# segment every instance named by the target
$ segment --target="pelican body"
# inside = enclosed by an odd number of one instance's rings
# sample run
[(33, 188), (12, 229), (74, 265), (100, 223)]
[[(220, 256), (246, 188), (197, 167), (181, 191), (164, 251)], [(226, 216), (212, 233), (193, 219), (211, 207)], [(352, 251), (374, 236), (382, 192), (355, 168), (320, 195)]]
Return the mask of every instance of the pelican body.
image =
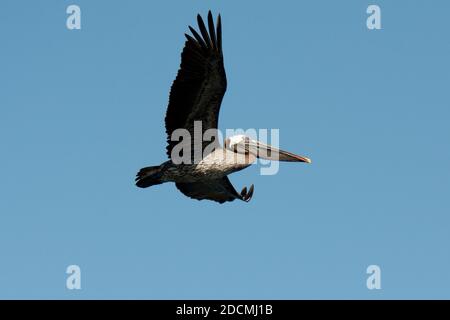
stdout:
[[(232, 152), (225, 149), (216, 149), (197, 164), (175, 164), (170, 160), (165, 162), (159, 167), (161, 176), (161, 182), (182, 182), (186, 183), (202, 181), (206, 179), (220, 179), (234, 172), (242, 170), (251, 165), (254, 160), (250, 162), (250, 157)], [(231, 156), (238, 156), (238, 161), (231, 161)]]
[(208, 30), (199, 14), (197, 18), (200, 34), (193, 28), (188, 26), (193, 36), (185, 34), (187, 39), (181, 55), (181, 64), (176, 78), (172, 85), (165, 120), (167, 139), (167, 153), (170, 159), (160, 165), (142, 168), (136, 175), (136, 184), (140, 189), (167, 182), (175, 182), (177, 188), (185, 195), (198, 200), (206, 199), (221, 203), (238, 199), (249, 202), (253, 194), (254, 188), (253, 184), (248, 190), (245, 186), (239, 194), (235, 189), (228, 178), (229, 174), (245, 169), (259, 158), (270, 160), (311, 163), (310, 159), (284, 151), (242, 135), (233, 136), (224, 140), (223, 147), (217, 144), (208, 152), (211, 143), (203, 140), (200, 144), (201, 157), (194, 157), (195, 152), (188, 153), (188, 161), (179, 161), (174, 154), (175, 149), (179, 147), (179, 142), (173, 136), (179, 128), (194, 136), (194, 122), (201, 121), (203, 134), (208, 130), (217, 130), (219, 113), (222, 100), (226, 90), (227, 83), (223, 60), (221, 16), (217, 17), (216, 29), (211, 12), (208, 12)]

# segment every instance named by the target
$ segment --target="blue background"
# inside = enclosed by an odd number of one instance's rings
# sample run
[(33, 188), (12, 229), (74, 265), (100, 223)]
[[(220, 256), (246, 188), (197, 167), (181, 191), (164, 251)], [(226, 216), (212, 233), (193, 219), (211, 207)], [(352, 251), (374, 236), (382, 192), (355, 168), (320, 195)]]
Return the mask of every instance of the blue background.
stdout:
[[(0, 5), (0, 179), (0, 298), (363, 298), (450, 298), (450, 163), (449, 88), (450, 72), (449, 1), (443, 1), (187, 1), (23, 1), (1, 0)], [(187, 25), (195, 25), (197, 12), (206, 14), (208, 9), (222, 13), (225, 61), (229, 84), (220, 116), (220, 128), (280, 128), (281, 148), (312, 157), (313, 165), (283, 163), (277, 176), (260, 176), (257, 165), (230, 176), (237, 189), (255, 183), (255, 196), (249, 204), (239, 201), (222, 205), (189, 199), (178, 192), (172, 183), (143, 190), (134, 187), (133, 178), (139, 167), (165, 162), (165, 136), (163, 124), (169, 89), (177, 71)], [(382, 9), (382, 30), (369, 31), (366, 27), (366, 7), (374, 2)], [(82, 267), (82, 290), (66, 290), (66, 267), (72, 263)], [(82, 30), (66, 29), (66, 7), (74, 2), (82, 8)], [(373, 263), (381, 267), (382, 290), (368, 290), (366, 268)]]

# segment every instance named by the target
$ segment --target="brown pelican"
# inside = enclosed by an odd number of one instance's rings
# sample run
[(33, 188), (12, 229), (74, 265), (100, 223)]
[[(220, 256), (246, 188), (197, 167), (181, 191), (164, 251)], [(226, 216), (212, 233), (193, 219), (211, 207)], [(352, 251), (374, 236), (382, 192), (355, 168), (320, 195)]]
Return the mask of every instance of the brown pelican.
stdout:
[[(167, 138), (167, 153), (170, 159), (161, 165), (142, 168), (136, 175), (136, 186), (143, 188), (167, 182), (175, 182), (177, 188), (185, 195), (198, 200), (208, 199), (221, 203), (238, 199), (249, 202), (253, 194), (254, 188), (253, 184), (248, 190), (245, 186), (240, 193), (235, 190), (227, 176), (232, 173), (244, 169), (260, 158), (273, 160), (311, 163), (310, 159), (284, 151), (242, 135), (233, 136), (225, 139), (223, 148), (216, 142), (218, 137), (215, 133), (210, 141), (201, 141), (200, 147), (187, 140), (179, 143), (173, 136), (176, 129), (181, 129), (193, 136), (195, 135), (195, 124), (200, 122), (202, 135), (211, 130), (217, 131), (219, 113), (222, 100), (226, 90), (227, 83), (223, 60), (221, 17), (217, 17), (217, 28), (215, 28), (212, 15), (209, 10), (208, 17), (208, 30), (199, 14), (197, 18), (200, 34), (189, 25), (192, 36), (185, 34), (187, 39), (181, 55), (181, 66), (171, 88), (168, 106), (165, 119)], [(188, 161), (175, 161), (174, 150), (181, 145), (193, 148), (188, 155)], [(180, 154), (186, 156), (184, 148)], [(213, 144), (213, 148), (207, 150)]]

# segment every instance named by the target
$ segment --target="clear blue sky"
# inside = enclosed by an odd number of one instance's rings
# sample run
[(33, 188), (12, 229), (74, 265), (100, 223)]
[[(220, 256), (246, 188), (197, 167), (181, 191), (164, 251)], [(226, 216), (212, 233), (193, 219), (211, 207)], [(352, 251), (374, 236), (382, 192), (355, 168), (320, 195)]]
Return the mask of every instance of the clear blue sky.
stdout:
[[(450, 31), (448, 21), (450, 5), (449, 1), (191, 1), (33, 1), (1, 0), (0, 5), (0, 178), (0, 298), (366, 298), (450, 298), (450, 125)], [(188, 24), (194, 25), (197, 12), (204, 14), (210, 9), (222, 13), (225, 61), (229, 84), (220, 115), (220, 128), (280, 128), (281, 147), (313, 158), (313, 165), (283, 163), (276, 176), (260, 176), (257, 166), (230, 176), (237, 188), (255, 183), (255, 194), (250, 204), (239, 201), (222, 205), (188, 199), (170, 183), (141, 191), (132, 184), (136, 171), (143, 166), (158, 164), (166, 160), (163, 120), (170, 86), (176, 74)], [(82, 271), (82, 290), (69, 292), (65, 286), (67, 265), (78, 264)], [(70, 31), (66, 28), (66, 6), (75, 3), (82, 8), (82, 30)], [(382, 9), (382, 30), (370, 31), (366, 28), (366, 7), (374, 2)], [(366, 289), (366, 268), (373, 263), (382, 267), (382, 290)]]

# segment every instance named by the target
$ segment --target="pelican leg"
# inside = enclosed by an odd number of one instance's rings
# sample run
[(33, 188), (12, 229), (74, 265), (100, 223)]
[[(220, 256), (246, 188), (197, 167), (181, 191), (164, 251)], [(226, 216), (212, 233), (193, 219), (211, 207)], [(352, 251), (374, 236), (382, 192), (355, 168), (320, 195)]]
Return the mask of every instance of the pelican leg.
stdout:
[(252, 184), (249, 189), (248, 193), (247, 194), (247, 200), (245, 201), (250, 201), (253, 195), (254, 191), (254, 185)]
[(249, 202), (251, 200), (254, 190), (254, 185), (252, 184), (247, 193), (247, 187), (244, 187), (241, 192), (241, 199), (244, 201)]
[(240, 194), (243, 199), (247, 193), (247, 187), (244, 187), (241, 192)]

